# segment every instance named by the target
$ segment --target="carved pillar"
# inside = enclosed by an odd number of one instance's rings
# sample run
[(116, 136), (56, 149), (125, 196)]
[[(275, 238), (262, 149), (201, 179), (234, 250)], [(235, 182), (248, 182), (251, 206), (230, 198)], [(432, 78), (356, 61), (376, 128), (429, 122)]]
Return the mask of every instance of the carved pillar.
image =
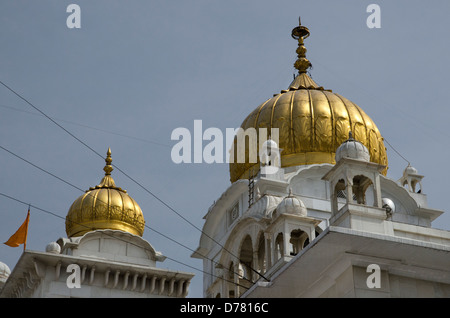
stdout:
[(272, 266), (272, 251), (271, 246), (272, 248), (271, 234), (269, 233), (264, 233), (265, 240), (265, 251), (266, 267), (266, 271), (268, 271)]
[(346, 196), (347, 194), (346, 200), (347, 204), (352, 203), (353, 203), (353, 192), (352, 187), (353, 189), (353, 183), (350, 177), (347, 177), (346, 184)]
[(382, 208), (382, 198), (381, 193), (380, 178), (379, 174), (375, 176), (374, 181), (373, 190), (374, 202), (374, 206), (377, 207)]

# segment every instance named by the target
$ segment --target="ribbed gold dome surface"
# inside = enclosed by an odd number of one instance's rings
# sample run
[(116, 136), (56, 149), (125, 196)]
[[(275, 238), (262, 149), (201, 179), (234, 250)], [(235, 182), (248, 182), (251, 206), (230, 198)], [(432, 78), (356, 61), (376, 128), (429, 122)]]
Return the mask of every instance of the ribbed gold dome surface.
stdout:
[[(301, 25), (293, 30), (293, 37), (299, 40), (298, 59), (294, 65), (300, 72), (290, 85), (289, 90), (285, 90), (264, 102), (248, 115), (241, 125), (241, 129), (255, 128), (259, 138), (259, 128), (267, 128), (268, 134), (271, 128), (279, 128), (279, 146), (282, 150), (281, 155), (281, 167), (326, 163), (335, 164), (335, 152), (342, 142), (348, 139), (350, 130), (354, 138), (366, 146), (369, 151), (371, 161), (387, 166), (387, 156), (382, 136), (372, 119), (358, 106), (344, 97), (318, 85), (307, 75), (306, 71), (311, 65), (305, 56), (306, 50), (303, 45), (303, 39), (309, 35), (309, 30)], [(248, 178), (250, 174), (255, 174), (259, 169), (259, 163), (250, 163), (248, 157), (248, 143), (245, 144), (246, 162), (237, 164), (236, 151), (234, 160), (230, 164), (230, 181), (233, 182), (239, 179)], [(294, 32), (298, 28), (303, 28), (296, 31), (301, 37), (295, 37)], [(236, 138), (234, 144), (236, 150)]]
[(129, 196), (126, 191), (116, 186), (111, 174), (112, 169), (111, 162), (111, 152), (109, 148), (108, 150), (105, 169), (104, 167), (105, 175), (100, 184), (91, 188), (75, 200), (71, 206), (66, 217), (66, 232), (69, 237), (80, 236), (91, 231), (101, 229), (107, 229), (120, 230), (137, 235), (142, 236), (144, 231), (145, 223), (144, 217), (141, 209), (134, 199)]

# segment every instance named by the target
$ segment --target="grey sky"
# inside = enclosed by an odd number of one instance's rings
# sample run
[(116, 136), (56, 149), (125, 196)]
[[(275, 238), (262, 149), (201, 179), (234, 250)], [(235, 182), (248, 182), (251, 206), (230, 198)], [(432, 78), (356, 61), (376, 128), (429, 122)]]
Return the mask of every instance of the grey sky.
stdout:
[[(450, 215), (448, 211), (450, 146), (448, 84), (450, 79), (449, 2), (445, 0), (423, 1), (193, 1), (55, 1), (0, 1), (0, 79), (104, 157), (111, 146), (113, 163), (201, 229), (208, 208), (230, 184), (227, 164), (174, 164), (171, 160), (171, 132), (179, 126), (193, 130), (194, 119), (201, 119), (204, 127), (237, 128), (251, 111), (275, 93), (287, 88), (293, 77), (297, 43), (289, 34), (300, 16), (312, 35), (305, 41), (307, 56), (314, 66), (310, 73), (317, 83), (355, 102), (374, 120), (385, 139), (424, 176), (423, 187), (430, 207), (446, 211), (432, 226), (450, 230)], [(69, 135), (5, 88), (0, 85), (0, 145), (34, 164), (83, 189), (98, 185), (103, 175), (104, 160)], [(48, 243), (66, 235), (64, 221), (68, 209), (81, 192), (0, 149), (0, 192), (57, 214), (61, 219), (32, 208), (27, 248), (42, 251)], [(148, 226), (193, 249), (197, 248), (200, 232), (172, 212), (123, 174), (116, 170), (111, 173), (117, 185), (123, 188), (141, 205)], [(26, 217), (27, 206), (0, 195), (0, 240), (5, 241), (20, 225)], [(169, 257), (201, 270), (202, 261), (190, 258), (191, 252), (146, 228), (144, 236), (156, 249)], [(202, 273), (167, 259), (159, 267), (191, 272), (196, 275), (190, 287), (190, 297), (202, 297)], [(408, 163), (386, 143), (389, 163), (388, 177), (397, 180)], [(13, 269), (22, 252), (22, 247), (12, 248), (0, 244), (0, 260)], [(71, 2), (81, 6), (81, 29), (68, 29), (66, 8)], [(381, 29), (368, 29), (366, 8), (371, 3), (378, 3), (381, 9)]]

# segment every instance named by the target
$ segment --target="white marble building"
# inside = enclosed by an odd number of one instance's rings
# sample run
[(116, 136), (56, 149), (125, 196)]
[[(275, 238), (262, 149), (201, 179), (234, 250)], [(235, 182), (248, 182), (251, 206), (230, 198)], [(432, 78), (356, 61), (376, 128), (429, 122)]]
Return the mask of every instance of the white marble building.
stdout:
[(187, 296), (191, 279), (194, 274), (157, 268), (157, 262), (163, 262), (165, 258), (160, 252), (156, 251), (150, 243), (142, 238), (145, 222), (140, 206), (124, 190), (116, 186), (111, 176), (111, 153), (108, 149), (104, 177), (99, 185), (91, 188), (74, 201), (66, 217), (66, 228), (67, 238), (62, 238), (48, 244), (45, 251), (34, 251), (26, 249), (12, 271), (4, 264), (0, 262), (0, 298), (57, 298), (61, 297), (100, 298), (110, 297), (117, 298), (182, 298)]
[(243, 121), (242, 128), (279, 128), (279, 146), (271, 144), (276, 158), (281, 158), (275, 173), (267, 173), (266, 158), (262, 157), (258, 163), (230, 163), (230, 179), (232, 183), (207, 211), (199, 245), (192, 257), (202, 259), (204, 272), (203, 297), (450, 297), (450, 232), (432, 228), (432, 222), (444, 212), (428, 207), (426, 194), (421, 185), (422, 176), (412, 166), (407, 166), (400, 180), (392, 180), (386, 176), (388, 163), (383, 139), (376, 126), (362, 109), (347, 99), (316, 84), (305, 72), (311, 65), (306, 58), (303, 40), (309, 36), (309, 29), (300, 25), (293, 30), (292, 36), (299, 41), (297, 67), (299, 73), (288, 89), (261, 104)]

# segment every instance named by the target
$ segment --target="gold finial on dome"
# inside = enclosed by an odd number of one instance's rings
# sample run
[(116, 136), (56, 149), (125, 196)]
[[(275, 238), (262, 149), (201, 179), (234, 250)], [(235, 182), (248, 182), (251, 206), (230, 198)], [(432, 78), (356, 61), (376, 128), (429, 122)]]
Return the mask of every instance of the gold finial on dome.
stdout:
[(311, 67), (312, 65), (308, 59), (307, 59), (305, 54), (307, 50), (304, 45), (303, 40), (310, 36), (310, 30), (306, 27), (301, 25), (301, 20), (299, 16), (299, 26), (295, 27), (292, 31), (291, 35), (294, 39), (298, 40), (298, 47), (296, 51), (298, 58), (294, 64), (294, 66), (299, 72), (299, 74), (306, 73), (307, 69)]
[(110, 175), (113, 169), (111, 163), (112, 163), (111, 154), (111, 150), (112, 149), (108, 148), (107, 155), (106, 160), (105, 158), (106, 165), (103, 170), (105, 171), (105, 175)]
[(294, 63), (294, 67), (298, 70), (298, 75), (293, 77), (294, 79), (287, 90), (282, 90), (281, 93), (285, 93), (291, 90), (310, 89), (325, 90), (324, 87), (320, 86), (309, 76), (308, 77), (307, 71), (312, 65), (305, 55), (306, 51), (303, 40), (310, 36), (310, 30), (306, 27), (301, 25), (301, 21), (299, 16), (299, 26), (295, 27), (292, 31), (291, 35), (294, 39), (298, 40), (298, 47), (296, 51), (298, 60)]
[[(98, 184), (95, 188), (106, 188), (104, 187), (110, 188), (114, 188), (121, 191), (126, 192), (126, 190), (124, 190), (118, 187), (116, 187), (115, 183), (111, 175), (112, 170), (113, 172), (111, 153), (111, 149), (109, 148), (108, 147), (107, 156), (105, 159), (105, 163), (106, 163), (105, 167), (102, 169), (105, 171), (105, 175), (102, 179), (99, 185)], [(90, 190), (94, 189), (94, 188), (90, 188)]]

